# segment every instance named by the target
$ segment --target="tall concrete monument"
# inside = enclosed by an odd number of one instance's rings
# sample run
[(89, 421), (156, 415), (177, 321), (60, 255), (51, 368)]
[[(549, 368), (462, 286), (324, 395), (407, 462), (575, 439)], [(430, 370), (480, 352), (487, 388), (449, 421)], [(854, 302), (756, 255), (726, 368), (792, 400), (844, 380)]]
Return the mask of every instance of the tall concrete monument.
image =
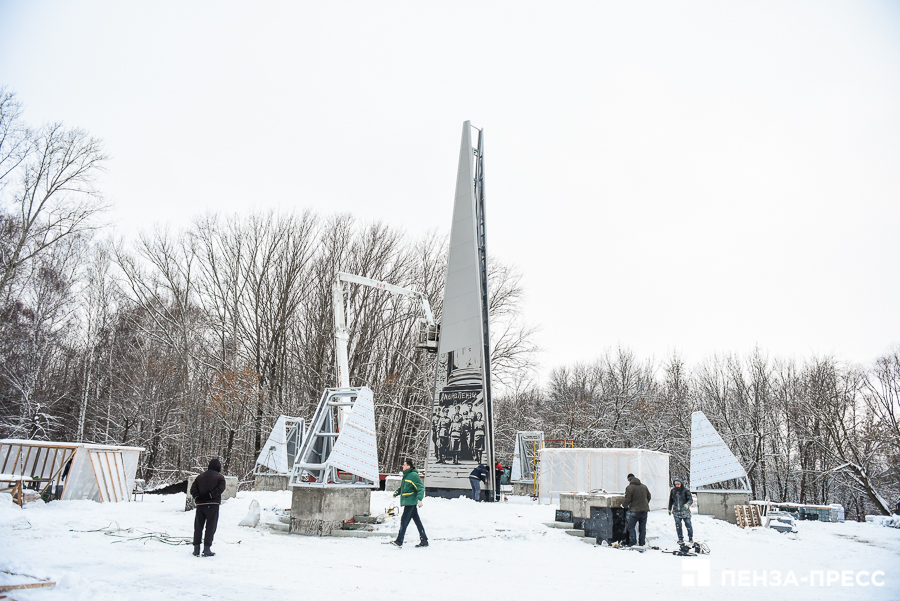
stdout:
[(425, 475), (426, 493), (431, 496), (457, 497), (471, 492), (469, 473), (481, 462), (487, 467), (490, 475), (484, 498), (490, 500), (496, 487), (494, 480), (494, 448), (491, 394), (484, 200), (483, 131), (477, 129), (477, 143), (473, 145), (473, 128), (467, 120), (463, 126), (445, 286), (432, 414), (432, 425)]

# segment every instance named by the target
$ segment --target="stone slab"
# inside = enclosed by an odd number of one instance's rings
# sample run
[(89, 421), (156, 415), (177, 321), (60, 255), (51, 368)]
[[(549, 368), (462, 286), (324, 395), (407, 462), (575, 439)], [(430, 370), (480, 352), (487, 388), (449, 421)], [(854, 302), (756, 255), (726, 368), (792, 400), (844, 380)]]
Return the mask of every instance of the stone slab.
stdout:
[(286, 475), (268, 474), (260, 474), (255, 476), (254, 486), (254, 490), (263, 491), (276, 491), (289, 490), (290, 486), (289, 485), (290, 476)]
[(575, 529), (575, 524), (568, 522), (547, 522), (549, 523), (544, 523), (544, 525), (551, 528), (568, 530), (566, 529)]
[(356, 538), (387, 537), (396, 538), (399, 534), (396, 532), (381, 532), (383, 531), (376, 532), (357, 530), (342, 530), (338, 529), (331, 532), (329, 536), (337, 537)]
[(589, 519), (591, 516), (590, 507), (602, 507), (611, 508), (620, 507), (625, 495), (613, 493), (588, 493), (576, 492), (574, 493), (560, 493), (559, 498), (560, 505), (559, 507), (561, 511), (571, 511), (574, 518), (585, 519)]

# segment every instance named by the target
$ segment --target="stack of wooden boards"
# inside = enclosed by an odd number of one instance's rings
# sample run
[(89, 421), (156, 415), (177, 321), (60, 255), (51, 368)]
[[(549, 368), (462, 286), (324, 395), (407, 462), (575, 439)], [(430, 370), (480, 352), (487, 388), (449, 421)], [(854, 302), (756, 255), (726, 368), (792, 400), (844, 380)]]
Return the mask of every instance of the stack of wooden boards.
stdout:
[(737, 505), (735, 508), (736, 517), (738, 526), (742, 528), (751, 527), (759, 527), (763, 525), (762, 517), (758, 506), (754, 505)]

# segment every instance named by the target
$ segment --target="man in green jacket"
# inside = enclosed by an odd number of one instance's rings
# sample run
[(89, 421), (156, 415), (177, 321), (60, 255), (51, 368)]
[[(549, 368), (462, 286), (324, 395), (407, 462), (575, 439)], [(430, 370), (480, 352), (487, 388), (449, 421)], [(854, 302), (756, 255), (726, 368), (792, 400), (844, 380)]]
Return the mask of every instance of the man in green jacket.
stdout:
[(390, 543), (397, 547), (402, 547), (406, 530), (411, 519), (414, 521), (420, 536), (420, 543), (415, 547), (428, 547), (427, 536), (418, 514), (417, 508), (422, 506), (422, 500), (424, 496), (424, 486), (415, 467), (412, 459), (407, 459), (402, 466), (403, 474), (400, 488), (394, 492), (394, 496), (400, 496), (403, 509), (400, 528), (397, 539)]
[(646, 525), (651, 495), (648, 487), (632, 474), (628, 474), (629, 484), (626, 488), (622, 506), (628, 509), (629, 516), (627, 523), (627, 529), (629, 536), (628, 546), (633, 546), (638, 543), (635, 533), (635, 526), (639, 525), (639, 545), (644, 546), (646, 542)]

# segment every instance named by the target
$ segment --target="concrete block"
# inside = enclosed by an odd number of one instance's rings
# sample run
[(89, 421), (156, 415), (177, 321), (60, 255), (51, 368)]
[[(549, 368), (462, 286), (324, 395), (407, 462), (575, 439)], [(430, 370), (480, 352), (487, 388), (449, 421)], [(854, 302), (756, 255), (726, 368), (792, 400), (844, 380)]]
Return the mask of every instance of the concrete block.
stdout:
[[(222, 495), (222, 501), (235, 497), (238, 491), (238, 477), (225, 476), (226, 484), (226, 489)], [(197, 476), (190, 476), (187, 481), (187, 490), (185, 502), (185, 511), (190, 511), (195, 509), (196, 507), (190, 494), (191, 488)]]
[(290, 533), (290, 528), (289, 524), (287, 524), (280, 522), (266, 522), (264, 523), (266, 527), (272, 530), (286, 533)]
[(585, 534), (584, 530), (576, 529), (568, 529), (566, 530), (565, 531), (567, 535), (578, 537), (583, 537), (586, 535)]
[(401, 487), (402, 479), (401, 475), (388, 475), (385, 480), (385, 491), (391, 493), (395, 491)]
[(263, 475), (255, 475), (254, 490), (263, 491), (275, 491), (288, 490), (290, 477), (286, 475), (268, 474)]
[(624, 495), (612, 493), (585, 493), (577, 492), (575, 493), (560, 493), (559, 498), (560, 506), (560, 510), (571, 511), (574, 518), (589, 519), (591, 516), (590, 507), (602, 507), (611, 508), (620, 507), (624, 499)]
[(291, 533), (321, 536), (327, 536), (334, 530), (340, 530), (343, 521), (352, 519), (354, 515), (370, 513), (371, 490), (366, 488), (293, 486), (290, 522)]
[(534, 487), (533, 482), (514, 482), (512, 485), (512, 494), (516, 496), (532, 496), (534, 493)]
[(750, 501), (749, 491), (733, 490), (702, 490), (693, 492), (697, 495), (697, 503), (698, 513), (704, 515), (712, 515), (714, 518), (726, 521), (733, 524), (737, 523), (735, 511), (735, 506), (740, 505), (749, 505)]

